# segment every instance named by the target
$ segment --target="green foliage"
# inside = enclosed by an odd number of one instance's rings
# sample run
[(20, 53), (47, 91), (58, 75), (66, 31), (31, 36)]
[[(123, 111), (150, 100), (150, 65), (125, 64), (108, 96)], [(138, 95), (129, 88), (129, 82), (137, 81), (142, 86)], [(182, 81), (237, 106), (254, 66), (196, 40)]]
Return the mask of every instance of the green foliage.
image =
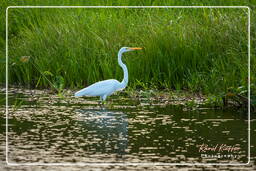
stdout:
[(58, 93), (61, 97), (62, 96), (61, 93), (63, 91), (65, 83), (64, 78), (61, 76), (59, 75), (55, 77), (54, 83), (54, 87), (58, 90)]
[(197, 101), (193, 100), (190, 100), (189, 102), (189, 100), (185, 102), (186, 109), (191, 109), (189, 110), (194, 109), (200, 106), (195, 102)]
[(21, 107), (23, 105), (24, 101), (20, 99), (15, 99), (13, 106), (13, 110), (15, 111)]
[(217, 107), (225, 105), (223, 103), (223, 96), (219, 95), (212, 95), (208, 97), (206, 102), (205, 103), (206, 106), (211, 107)]
[[(247, 9), (84, 9), (9, 9), (9, 84), (27, 85), (44, 88), (55, 87), (60, 93), (64, 87), (75, 88), (81, 88), (100, 80), (114, 78), (121, 80), (124, 75), (117, 62), (117, 52), (121, 46), (135, 46), (144, 47), (143, 51), (125, 53), (123, 59), (129, 69), (129, 86), (135, 89), (148, 89), (155, 88), (162, 89), (189, 90), (193, 92), (202, 92), (208, 94), (225, 94), (230, 87), (247, 87), (247, 65), (248, 61), (247, 46)], [(103, 4), (99, 1), (89, 2), (66, 0), (61, 5), (163, 5), (210, 5), (246, 5), (246, 1), (188, 1), (107, 1)], [(8, 5), (56, 5), (58, 1), (41, 1), (13, 1)], [(30, 56), (29, 62), (20, 62), (21, 57)], [(4, 65), (0, 65), (0, 71), (5, 71)], [(1, 82), (5, 79), (4, 75), (0, 75)], [(3, 39), (5, 30), (0, 30)], [(219, 104), (218, 98), (212, 100)], [(3, 6), (7, 5), (6, 0)], [(252, 69), (256, 70), (253, 64)], [(5, 51), (0, 51), (2, 55)], [(252, 63), (256, 63), (253, 58)]]

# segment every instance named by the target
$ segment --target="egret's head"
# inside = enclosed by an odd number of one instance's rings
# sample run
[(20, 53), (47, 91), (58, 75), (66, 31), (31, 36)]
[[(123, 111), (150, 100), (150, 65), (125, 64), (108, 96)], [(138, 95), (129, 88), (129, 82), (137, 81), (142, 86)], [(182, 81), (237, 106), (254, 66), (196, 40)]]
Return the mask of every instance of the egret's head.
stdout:
[(123, 53), (126, 52), (137, 50), (141, 50), (143, 48), (137, 47), (122, 47), (119, 52)]

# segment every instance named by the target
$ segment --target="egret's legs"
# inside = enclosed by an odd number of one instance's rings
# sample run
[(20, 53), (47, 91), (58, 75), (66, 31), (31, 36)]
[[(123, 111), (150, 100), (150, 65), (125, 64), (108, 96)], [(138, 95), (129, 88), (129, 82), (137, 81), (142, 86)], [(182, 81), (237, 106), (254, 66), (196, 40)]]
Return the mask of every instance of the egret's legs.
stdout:
[(103, 105), (107, 102), (104, 100), (104, 96), (102, 97), (101, 95), (100, 98), (99, 102), (98, 102), (101, 109), (105, 109), (105, 105)]
[(102, 96), (100, 96), (100, 100), (98, 102), (99, 105), (102, 105), (103, 104), (102, 101), (103, 103)]

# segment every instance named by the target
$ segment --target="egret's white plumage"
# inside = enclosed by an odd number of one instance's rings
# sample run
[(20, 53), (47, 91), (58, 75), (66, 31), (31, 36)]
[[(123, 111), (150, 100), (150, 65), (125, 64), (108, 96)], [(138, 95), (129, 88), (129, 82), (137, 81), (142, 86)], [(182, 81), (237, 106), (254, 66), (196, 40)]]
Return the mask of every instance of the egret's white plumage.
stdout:
[(118, 88), (121, 83), (118, 81), (114, 79), (108, 79), (110, 80), (106, 80), (98, 82), (97, 82), (75, 93), (76, 98), (77, 97), (82, 96), (100, 96), (101, 98), (101, 100), (105, 100), (107, 96), (111, 95), (113, 93), (118, 90)]
[(128, 70), (126, 66), (122, 61), (122, 54), (125, 52), (142, 49), (140, 48), (133, 48), (123, 47), (119, 50), (118, 55), (118, 63), (121, 67), (123, 69), (124, 75), (122, 82), (117, 81), (119, 80), (112, 79), (101, 81), (95, 83), (75, 93), (75, 97), (86, 96), (100, 96), (100, 99), (104, 101), (107, 97), (108, 96), (112, 94), (116, 91), (122, 90), (123, 89), (127, 86), (128, 82)]

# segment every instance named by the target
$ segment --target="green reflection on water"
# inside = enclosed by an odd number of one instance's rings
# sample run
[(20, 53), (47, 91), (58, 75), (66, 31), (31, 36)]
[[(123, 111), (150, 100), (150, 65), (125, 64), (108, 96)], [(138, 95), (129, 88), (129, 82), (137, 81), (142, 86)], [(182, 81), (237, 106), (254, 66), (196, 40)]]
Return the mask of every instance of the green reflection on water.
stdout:
[[(236, 111), (226, 110), (201, 109), (190, 111), (184, 111), (183, 106), (177, 105), (171, 105), (151, 104), (136, 102), (136, 103), (124, 97), (121, 102), (117, 98), (113, 98), (110, 105), (104, 109), (99, 107), (95, 101), (90, 101), (90, 98), (78, 99), (72, 97), (63, 100), (52, 94), (39, 93), (39, 95), (33, 95), (32, 101), (29, 93), (19, 93), (15, 94), (10, 94), (9, 102), (10, 106), (9, 111), (9, 137), (10, 159), (17, 162), (33, 162), (37, 161), (50, 162), (125, 162), (123, 161), (134, 162), (215, 162), (221, 161), (228, 162), (232, 161), (243, 162), (247, 162), (247, 122), (244, 114)], [(231, 153), (237, 156), (236, 158), (214, 158), (207, 160), (202, 158), (198, 146), (202, 144), (206, 144), (210, 146), (214, 146), (224, 144), (241, 148), (238, 152)], [(16, 99), (22, 99), (24, 102), (20, 105), (18, 109), (14, 110)], [(5, 117), (1, 115), (1, 126), (5, 121)], [(226, 152), (216, 153), (219, 154), (231, 154)], [(207, 154), (216, 154), (215, 152), (210, 152)], [(0, 134), (4, 134), (3, 128)]]

